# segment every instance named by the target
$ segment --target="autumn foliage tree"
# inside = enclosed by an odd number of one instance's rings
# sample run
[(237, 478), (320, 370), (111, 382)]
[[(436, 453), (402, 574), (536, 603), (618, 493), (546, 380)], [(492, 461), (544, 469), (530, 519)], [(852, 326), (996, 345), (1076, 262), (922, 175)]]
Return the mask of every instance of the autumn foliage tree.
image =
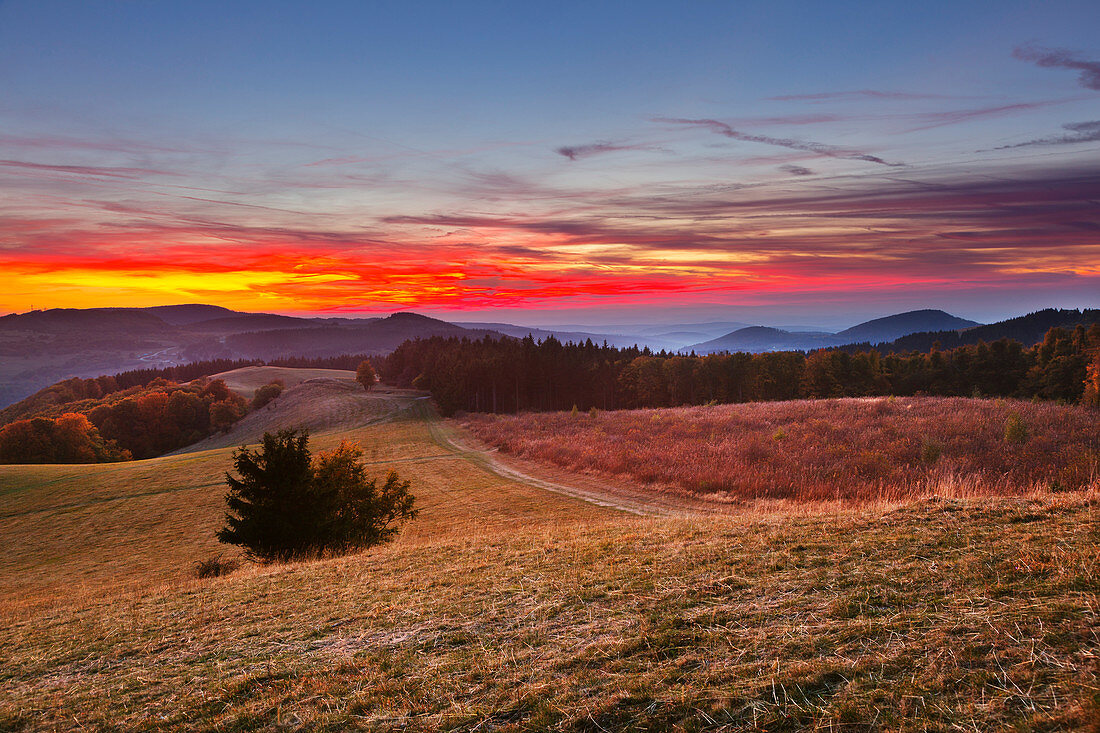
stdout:
[(0, 463), (91, 463), (129, 460), (130, 454), (112, 441), (106, 440), (83, 414), (67, 413), (55, 419), (40, 417), (12, 422), (0, 429)]
[(220, 380), (198, 380), (187, 385), (180, 385), (164, 380), (156, 380), (145, 388), (131, 393), (120, 393), (119, 398), (91, 409), (87, 416), (106, 438), (115, 441), (139, 459), (153, 457), (196, 442), (216, 432), (225, 432), (247, 412), (247, 403)]
[(345, 553), (390, 540), (403, 522), (415, 517), (414, 498), (409, 492), (409, 483), (391, 471), (382, 485), (367, 478), (358, 447), (346, 442), (313, 458), (308, 447), (308, 433), (283, 430), (276, 434), (266, 433), (258, 450), (242, 447), (233, 455), (237, 477), (226, 474), (228, 484), (226, 525), (216, 533), (221, 542), (242, 546), (250, 557), (264, 563)]
[(1084, 391), (1082, 400), (1083, 404), (1094, 407), (1100, 407), (1100, 325), (1094, 324), (1089, 330), (1087, 335), (1088, 343), (1088, 360), (1084, 385)]
[(378, 381), (378, 376), (371, 362), (367, 360), (363, 360), (359, 364), (356, 370), (356, 380), (363, 386), (365, 390), (370, 391)]

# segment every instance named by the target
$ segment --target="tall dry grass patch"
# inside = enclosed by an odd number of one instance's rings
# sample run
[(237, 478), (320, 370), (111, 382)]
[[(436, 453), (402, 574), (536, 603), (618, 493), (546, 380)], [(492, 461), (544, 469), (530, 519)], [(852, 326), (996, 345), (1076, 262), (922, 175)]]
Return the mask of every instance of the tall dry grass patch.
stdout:
[(529, 413), (516, 416), (467, 416), (462, 423), (481, 439), (513, 455), (641, 484), (656, 490), (694, 495), (716, 502), (767, 499), (807, 501), (844, 500), (903, 500), (925, 496), (959, 497), (1026, 494), (1097, 487), (1100, 473), (1100, 414), (1087, 408), (1042, 403), (956, 398), (857, 398), (585, 413)]

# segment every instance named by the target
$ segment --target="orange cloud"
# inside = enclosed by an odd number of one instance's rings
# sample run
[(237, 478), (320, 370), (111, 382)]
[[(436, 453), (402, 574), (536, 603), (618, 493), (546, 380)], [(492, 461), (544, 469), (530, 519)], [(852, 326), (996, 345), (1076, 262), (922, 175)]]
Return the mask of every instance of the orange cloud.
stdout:
[(1100, 177), (1090, 171), (974, 181), (838, 181), (828, 187), (737, 191), (689, 189), (676, 195), (618, 191), (593, 195), (583, 204), (572, 198), (548, 213), (433, 213), (380, 217), (361, 227), (330, 226), (334, 217), (292, 215), (275, 207), (258, 207), (233, 219), (116, 202), (98, 205), (89, 215), (73, 204), (59, 214), (0, 216), (0, 266), (6, 278), (0, 309), (17, 312), (35, 306), (143, 305), (203, 301), (241, 309), (293, 312), (376, 312), (396, 309), (481, 310), (496, 307), (566, 307), (684, 302), (704, 294), (714, 303), (782, 302), (786, 297), (873, 298), (910, 288), (939, 292), (991, 288), (1088, 288), (1100, 280)]

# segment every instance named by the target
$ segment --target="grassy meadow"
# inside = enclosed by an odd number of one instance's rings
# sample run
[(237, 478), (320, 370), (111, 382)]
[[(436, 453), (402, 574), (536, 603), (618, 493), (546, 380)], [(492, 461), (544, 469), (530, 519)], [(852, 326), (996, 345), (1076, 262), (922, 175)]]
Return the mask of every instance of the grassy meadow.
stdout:
[[(717, 515), (701, 500), (696, 513), (641, 517), (538, 488), (516, 474), (508, 479), (441, 437), (461, 428), (440, 423), (422, 399), (396, 392), (370, 395), (333, 386), (324, 411), (340, 401), (344, 418), (315, 432), (315, 450), (354, 438), (379, 476), (392, 467), (411, 480), (422, 512), (392, 544), (357, 555), (290, 565), (245, 566), (227, 577), (197, 580), (192, 565), (226, 549), (215, 542), (232, 447), (218, 447), (146, 461), (92, 466), (1, 466), (0, 482), (0, 730), (799, 730), (1085, 730), (1100, 718), (1100, 499), (1094, 489), (1009, 497), (977, 496), (775, 509), (768, 503), (737, 505)], [(267, 414), (273, 425), (311, 417), (289, 390)]]
[(479, 438), (508, 454), (644, 486), (653, 491), (685, 494), (716, 503), (774, 499), (796, 501), (902, 501), (937, 495), (964, 497), (1043, 494), (1100, 487), (1100, 420), (1094, 409), (1050, 403), (954, 398), (851, 398), (582, 413), (524, 413), (517, 416), (469, 415), (462, 423)]

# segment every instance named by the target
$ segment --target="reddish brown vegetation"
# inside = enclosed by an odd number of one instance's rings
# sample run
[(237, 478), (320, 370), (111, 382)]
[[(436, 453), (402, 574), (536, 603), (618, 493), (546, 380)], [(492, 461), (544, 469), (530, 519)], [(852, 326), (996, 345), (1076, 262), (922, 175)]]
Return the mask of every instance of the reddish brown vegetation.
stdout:
[(57, 406), (42, 401), (38, 414), (7, 424), (0, 432), (0, 463), (55, 463), (98, 462), (153, 457), (194, 443), (218, 431), (226, 431), (247, 412), (247, 403), (221, 380), (197, 380), (184, 386), (158, 378), (145, 387), (136, 387), (97, 396), (97, 380), (72, 380), (54, 386), (73, 399)]
[(158, 379), (143, 389), (126, 391), (111, 396), (122, 398), (94, 406), (87, 414), (106, 439), (114, 440), (137, 458), (153, 457), (196, 442), (213, 433), (227, 430), (246, 413), (248, 403), (229, 389), (222, 380), (198, 380), (184, 386)]
[(38, 418), (13, 422), (0, 429), (0, 463), (90, 463), (126, 460), (131, 457), (129, 452), (121, 449), (113, 441), (105, 440), (83, 414), (67, 413), (56, 419)]
[(646, 484), (656, 489), (700, 495), (716, 501), (763, 498), (806, 500), (851, 499), (903, 499), (932, 494), (1013, 494), (1041, 490), (1071, 490), (1099, 484), (1100, 423), (1094, 410), (1048, 404), (952, 398), (876, 398), (744, 404), (738, 405), (584, 413), (528, 413), (517, 416), (468, 416), (464, 424), (480, 438), (510, 453), (580, 471)]

